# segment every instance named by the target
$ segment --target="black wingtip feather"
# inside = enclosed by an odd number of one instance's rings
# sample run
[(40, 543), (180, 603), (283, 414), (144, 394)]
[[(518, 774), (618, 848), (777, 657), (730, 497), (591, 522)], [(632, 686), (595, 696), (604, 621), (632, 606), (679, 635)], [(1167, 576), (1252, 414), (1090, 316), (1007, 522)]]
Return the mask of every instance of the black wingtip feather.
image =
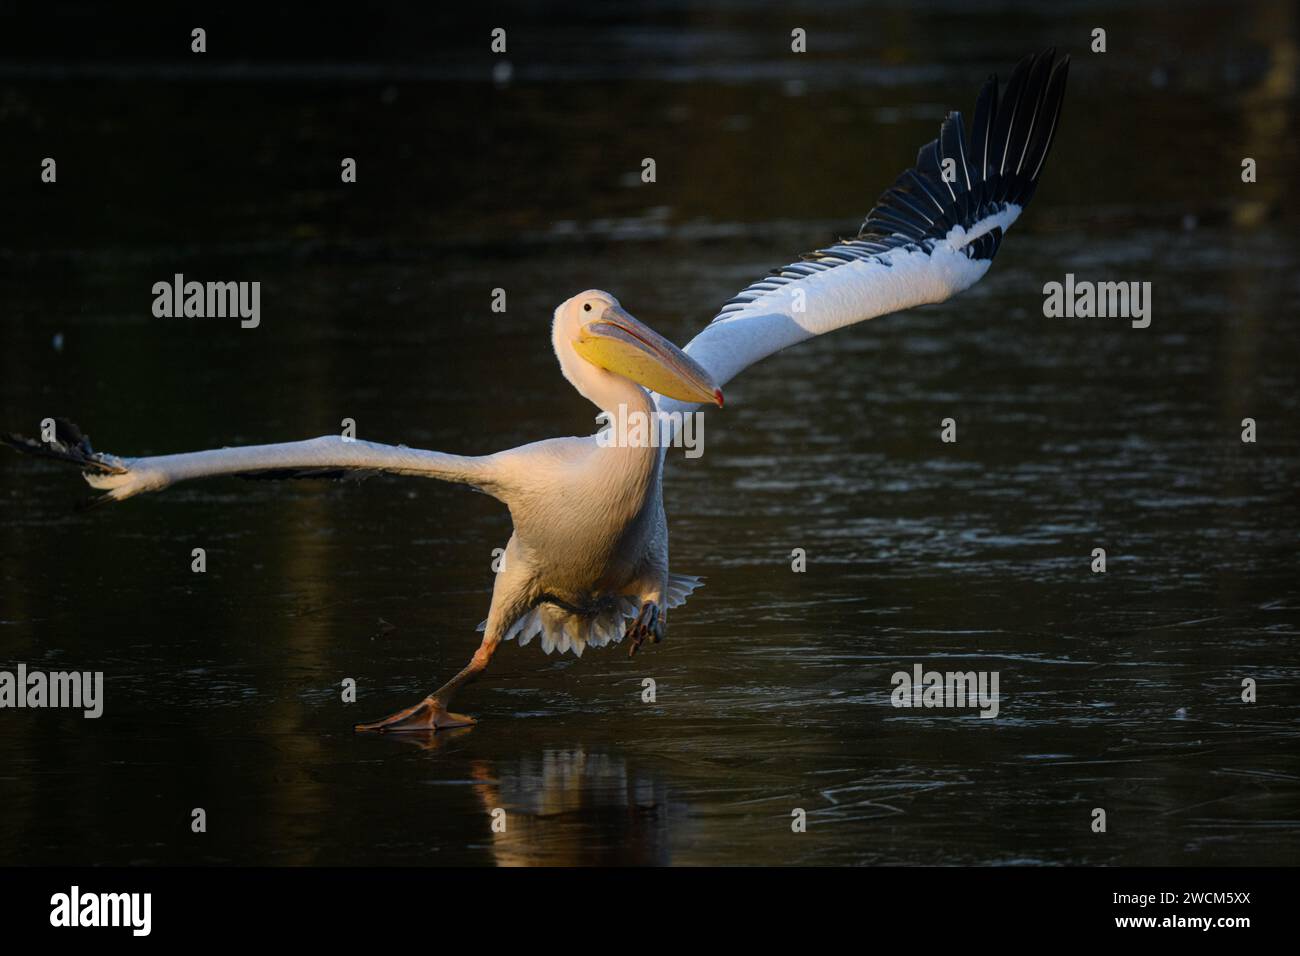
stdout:
[(982, 88), (977, 99), (972, 125), (970, 158), (974, 169), (978, 172), (978, 178), (982, 180), (987, 176), (988, 166), (988, 153), (987, 149), (991, 134), (992, 121), (996, 113), (998, 98), (998, 79), (996, 74), (991, 74)]
[[(988, 78), (977, 97), (970, 134), (953, 126), (954, 117), (960, 124), (960, 114), (950, 113), (940, 128), (940, 137), (918, 150), (916, 167), (903, 175), (884, 195), (864, 222), (859, 239), (887, 239), (901, 235), (914, 242), (918, 232), (925, 238), (940, 239), (957, 223), (969, 228), (1012, 203), (1023, 207), (1033, 196), (1059, 123), (1068, 72), (1069, 56), (1057, 59), (1054, 47), (1024, 58), (1016, 66), (1000, 97), (995, 73)], [(942, 176), (942, 160), (957, 157), (958, 149), (964, 149), (965, 165), (956, 171), (956, 181), (948, 184)], [(977, 256), (995, 253), (1002, 237), (971, 246)], [(896, 224), (900, 217), (912, 227), (901, 231)], [(917, 204), (925, 215), (918, 217)]]
[(23, 454), (71, 463), (85, 471), (106, 474), (126, 474), (127, 468), (114, 458), (96, 453), (91, 445), (89, 438), (77, 425), (65, 418), (54, 418), (55, 432), (52, 442), (42, 442), (13, 433), (0, 434), (0, 442)]
[[(929, 250), (958, 224), (969, 230), (985, 229), (962, 248), (971, 259), (992, 260), (1004, 238), (1002, 227), (990, 228), (987, 220), (1013, 204), (1023, 209), (1034, 194), (1059, 124), (1068, 73), (1069, 55), (1057, 60), (1054, 47), (1020, 60), (1000, 96), (997, 75), (991, 73), (978, 94), (968, 136), (960, 113), (949, 113), (940, 128), (940, 137), (919, 149), (915, 167), (905, 170), (879, 198), (855, 237), (803, 256), (800, 261), (776, 269), (725, 303), (714, 321), (725, 320), (759, 297), (786, 284), (851, 261), (871, 260), (886, 266), (891, 264), (889, 253), (902, 247)], [(943, 159), (958, 159), (954, 182), (943, 179)]]
[(1059, 124), (1062, 111), (1070, 59), (1067, 55), (1055, 65), (1048, 79), (1044, 99), (1044, 123), (1040, 125), (1030, 146), (1030, 151), (1033, 155), (1033, 164), (1026, 167), (1031, 183), (1031, 190), (1036, 185)]

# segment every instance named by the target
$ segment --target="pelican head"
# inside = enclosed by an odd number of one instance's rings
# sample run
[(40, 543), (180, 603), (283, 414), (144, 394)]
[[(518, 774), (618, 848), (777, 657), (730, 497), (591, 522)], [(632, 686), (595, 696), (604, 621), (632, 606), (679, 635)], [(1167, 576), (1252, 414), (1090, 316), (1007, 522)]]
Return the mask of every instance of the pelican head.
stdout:
[(554, 344), (566, 375), (581, 392), (588, 394), (583, 381), (589, 376), (566, 365), (565, 345), (587, 365), (630, 381), (669, 398), (696, 403), (707, 402), (723, 406), (722, 391), (708, 371), (682, 350), (628, 313), (613, 295), (599, 290), (589, 290), (567, 300), (556, 310), (553, 331)]

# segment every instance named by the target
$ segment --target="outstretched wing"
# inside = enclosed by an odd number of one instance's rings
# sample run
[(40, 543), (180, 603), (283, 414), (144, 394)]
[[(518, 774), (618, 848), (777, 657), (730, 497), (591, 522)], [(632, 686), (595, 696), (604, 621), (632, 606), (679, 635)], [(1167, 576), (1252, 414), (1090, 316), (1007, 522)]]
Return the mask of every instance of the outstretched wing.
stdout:
[(144, 492), (157, 491), (181, 481), (220, 476), (275, 479), (360, 477), (377, 472), (417, 476), (468, 484), (500, 498), (508, 493), (507, 469), (502, 466), (503, 456), (468, 457), (358, 440), (331, 435), (303, 441), (265, 445), (222, 448), (189, 453), (135, 458), (124, 458), (94, 451), (87, 436), (75, 425), (65, 419), (56, 419), (54, 439), (44, 443), (12, 434), (0, 434), (0, 441), (21, 453), (68, 462), (81, 468), (85, 479), (92, 487), (108, 492), (88, 503), (93, 504), (122, 500)]
[[(1019, 62), (999, 103), (997, 77), (990, 77), (978, 95), (972, 128), (968, 135), (960, 112), (949, 112), (936, 139), (919, 150), (916, 165), (906, 171), (883, 193), (856, 236), (806, 255), (755, 282), (726, 303), (716, 317), (685, 349), (722, 384), (758, 360), (809, 338), (888, 313), (944, 300), (976, 283), (988, 269), (1004, 235), (1034, 193), (1058, 125), (1065, 90), (1069, 57), (1056, 61), (1053, 49)], [(659, 396), (660, 411), (681, 412), (696, 406)]]

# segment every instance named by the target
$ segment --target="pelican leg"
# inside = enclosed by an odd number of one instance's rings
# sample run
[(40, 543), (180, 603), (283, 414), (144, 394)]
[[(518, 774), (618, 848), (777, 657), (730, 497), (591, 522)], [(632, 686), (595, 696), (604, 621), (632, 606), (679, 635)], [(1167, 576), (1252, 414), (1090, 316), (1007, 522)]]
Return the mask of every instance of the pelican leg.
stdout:
[(656, 644), (663, 638), (666, 622), (658, 604), (653, 601), (645, 601), (636, 618), (628, 627), (626, 635), (630, 640), (629, 657), (633, 657), (647, 638)]
[(495, 647), (485, 639), (469, 664), (448, 682), (418, 703), (378, 721), (357, 724), (353, 729), (357, 732), (427, 732), (469, 726), (476, 723), (475, 718), (447, 711), (447, 706), (460, 687), (473, 680), (485, 669)]
[(495, 650), (512, 622), (532, 605), (533, 595), (529, 566), (518, 549), (513, 535), (507, 544), (505, 569), (498, 573), (493, 588), (493, 596), (483, 639), (469, 663), (450, 680), (417, 704), (377, 721), (355, 725), (356, 732), (427, 732), (473, 725), (477, 722), (471, 717), (451, 712), (447, 709), (459, 689), (479, 676), (487, 667)]

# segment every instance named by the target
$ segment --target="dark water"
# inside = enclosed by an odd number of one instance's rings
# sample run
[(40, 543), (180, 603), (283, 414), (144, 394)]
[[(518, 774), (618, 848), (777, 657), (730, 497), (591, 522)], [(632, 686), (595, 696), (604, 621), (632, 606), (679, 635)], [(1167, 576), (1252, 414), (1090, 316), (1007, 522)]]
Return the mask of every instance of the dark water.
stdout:
[[(771, 359), (730, 386), (726, 411), (709, 416), (703, 459), (671, 462), (666, 493), (675, 569), (707, 577), (661, 643), (630, 661), (621, 650), (557, 659), (509, 644), (457, 704), (483, 722), (433, 739), (354, 737), (351, 724), (414, 702), (465, 662), (488, 604), (491, 553), (510, 533), (503, 507), (460, 488), (391, 477), (345, 486), (217, 481), (78, 515), (81, 481), (51, 465), (0, 456), (0, 667), (104, 670), (109, 701), (100, 721), (54, 712), (0, 711), (0, 863), (1295, 863), (1300, 843), (1297, 355), (1296, 12), (1292, 6), (1013, 5), (998, 12), (900, 5), (614, 10), (575, 29), (535, 14), (512, 33), (512, 82), (490, 83), (492, 61), (445, 31), (436, 54), (378, 67), (368, 45), (392, 49), (395, 26), (269, 60), (213, 56), (210, 77), (181, 57), (0, 62), (0, 132), (7, 144), (0, 251), (0, 426), (31, 432), (46, 414), (74, 417), (104, 449), (129, 456), (313, 436), (354, 417), (362, 437), (474, 454), (591, 428), (594, 411), (561, 380), (547, 341), (551, 309), (578, 289), (602, 286), (648, 323), (683, 342), (749, 279), (857, 223), (950, 107), (969, 110), (983, 75), (1051, 43), (1076, 55), (1062, 129), (1039, 194), (982, 284), (950, 303), (874, 322)], [(173, 275), (263, 282), (263, 326), (152, 318), (150, 286)], [(1000, 717), (889, 707), (891, 673), (929, 667), (999, 672)], [(1042, 284), (1065, 276), (1153, 283), (1153, 323), (1041, 317)], [(57, 186), (34, 183), (43, 155), (60, 157)], [(783, 52), (798, 25), (812, 37), (806, 59)], [(358, 157), (359, 183), (338, 185), (339, 157)], [(1092, 26), (1109, 28), (1110, 53), (1086, 52)], [(1241, 157), (1258, 160), (1259, 182), (1240, 183)], [(937, 440), (942, 418), (958, 419), (958, 443)], [(637, 180), (643, 156), (659, 164), (654, 186)], [(208, 549), (207, 574), (189, 572), (193, 547)], [(191, 808), (207, 810), (208, 833), (190, 833)], [(508, 290), (508, 313), (488, 311), (494, 287)], [(808, 811), (808, 833), (790, 833), (791, 809)], [(1107, 809), (1108, 833), (1090, 832), (1092, 808)], [(358, 681), (359, 703), (340, 703), (343, 679)], [(1238, 438), (1246, 416), (1258, 421), (1258, 443)], [(807, 573), (789, 570), (794, 547), (807, 549)], [(1108, 553), (1105, 575), (1089, 571), (1094, 547)], [(1258, 702), (1240, 702), (1245, 677), (1258, 681)], [(643, 678), (656, 679), (657, 701), (641, 703)]]

